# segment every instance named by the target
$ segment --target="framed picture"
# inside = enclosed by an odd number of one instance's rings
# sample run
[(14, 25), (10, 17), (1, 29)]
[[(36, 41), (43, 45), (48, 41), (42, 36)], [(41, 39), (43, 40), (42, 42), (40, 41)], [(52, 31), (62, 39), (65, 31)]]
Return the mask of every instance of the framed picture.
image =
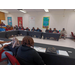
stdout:
[(43, 24), (42, 28), (49, 28), (49, 25), (50, 17), (43, 17)]
[(8, 25), (12, 26), (12, 17), (7, 17)]
[(22, 17), (18, 17), (18, 26), (23, 26), (23, 24)]

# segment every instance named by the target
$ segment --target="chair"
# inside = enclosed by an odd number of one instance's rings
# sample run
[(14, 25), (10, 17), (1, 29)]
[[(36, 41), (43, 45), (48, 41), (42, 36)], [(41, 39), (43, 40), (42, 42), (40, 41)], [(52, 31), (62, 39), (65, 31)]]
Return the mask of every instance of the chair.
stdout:
[(71, 33), (72, 37), (74, 37), (75, 38), (74, 34), (73, 33), (72, 31)]
[(6, 59), (8, 58), (5, 58), (1, 59), (1, 54), (6, 50), (2, 50), (0, 53), (0, 62), (1, 62)]
[(5, 52), (6, 55), (12, 65), (20, 65), (20, 64), (16, 58), (7, 52)]
[(56, 32), (59, 33), (59, 31)]
[(72, 36), (75, 40), (75, 37), (72, 31), (71, 33)]

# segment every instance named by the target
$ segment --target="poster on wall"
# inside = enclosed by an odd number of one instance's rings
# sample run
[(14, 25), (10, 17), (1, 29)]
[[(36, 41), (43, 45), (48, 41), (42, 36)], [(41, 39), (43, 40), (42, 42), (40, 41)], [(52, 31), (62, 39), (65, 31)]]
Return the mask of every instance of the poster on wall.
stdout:
[(23, 23), (22, 18), (22, 17), (18, 17), (18, 26), (23, 26), (22, 21)]
[(32, 29), (32, 27), (35, 27), (35, 17), (29, 17), (29, 28)]
[(8, 25), (12, 26), (12, 17), (7, 17)]
[(49, 28), (49, 23), (50, 17), (43, 17), (43, 28)]

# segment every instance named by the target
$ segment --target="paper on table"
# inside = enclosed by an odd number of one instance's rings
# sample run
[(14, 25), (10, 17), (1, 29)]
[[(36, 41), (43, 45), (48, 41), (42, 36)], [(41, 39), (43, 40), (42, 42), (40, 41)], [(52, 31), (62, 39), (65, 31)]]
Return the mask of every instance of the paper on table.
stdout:
[(46, 48), (38, 47), (34, 47), (35, 50), (39, 52), (45, 52), (46, 50)]
[(58, 50), (58, 54), (61, 55), (68, 56), (70, 55), (66, 52), (68, 51)]
[(3, 43), (3, 45), (7, 45), (12, 43), (10, 42), (8, 43)]
[(0, 41), (4, 41), (5, 40), (0, 40)]

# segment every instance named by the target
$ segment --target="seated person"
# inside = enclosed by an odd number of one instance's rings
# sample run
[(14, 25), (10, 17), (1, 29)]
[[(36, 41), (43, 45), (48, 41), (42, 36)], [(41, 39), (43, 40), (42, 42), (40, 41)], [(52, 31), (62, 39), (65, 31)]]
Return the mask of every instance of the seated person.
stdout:
[(16, 27), (14, 27), (13, 30), (16, 30)]
[(37, 28), (36, 31), (41, 32), (41, 29)]
[(41, 57), (33, 47), (34, 47), (34, 43), (33, 39), (29, 36), (25, 36), (22, 41), (22, 45), (19, 47), (16, 58), (17, 58), (17, 60), (21, 63), (19, 64), (26, 65), (44, 65), (44, 62)]
[(5, 25), (2, 21), (0, 25), (2, 26), (6, 26)]
[(30, 30), (27, 26), (25, 30), (30, 31)]
[(0, 27), (0, 31), (5, 31), (4, 27), (3, 29), (1, 25)]
[(67, 33), (66, 31), (64, 27), (60, 33), (61, 34), (60, 37), (60, 39), (63, 34), (64, 40), (66, 38), (67, 34)]
[(8, 31), (12, 30), (10, 29), (12, 28), (8, 25), (7, 25), (5, 30)]
[(12, 55), (14, 54), (10, 51), (6, 51), (3, 49), (9, 45), (1, 45), (4, 43), (8, 43), (4, 41), (0, 41), (0, 63), (6, 63), (6, 64), (11, 65), (10, 61), (9, 60), (7, 64), (7, 59), (7, 58), (5, 54), (5, 52), (7, 52), (11, 54)]
[(52, 33), (52, 29), (50, 27), (49, 32), (50, 33)]
[(20, 27), (19, 25), (18, 30), (21, 30), (21, 26)]
[(24, 30), (24, 27), (22, 25), (21, 30)]
[(16, 24), (14, 27), (14, 30), (18, 30), (18, 26)]
[(34, 26), (31, 30), (31, 31), (35, 31), (35, 30)]
[(46, 28), (45, 32), (49, 32), (48, 28)]
[(11, 30), (13, 30), (13, 26), (11, 26)]
[(57, 33), (59, 32), (55, 29), (57, 28), (54, 28), (53, 33)]
[[(42, 30), (38, 28), (34, 31), (41, 32), (42, 32)], [(38, 36), (35, 37), (38, 38)]]
[(12, 51), (15, 56), (16, 56), (17, 52), (18, 47), (19, 49), (20, 44), (17, 38), (15, 36), (12, 41), (11, 45), (8, 45), (7, 48), (11, 51)]
[(9, 25), (8, 27), (8, 31), (11, 31), (11, 27)]
[(7, 25), (5, 30), (8, 31), (9, 29), (8, 30), (8, 25)]

